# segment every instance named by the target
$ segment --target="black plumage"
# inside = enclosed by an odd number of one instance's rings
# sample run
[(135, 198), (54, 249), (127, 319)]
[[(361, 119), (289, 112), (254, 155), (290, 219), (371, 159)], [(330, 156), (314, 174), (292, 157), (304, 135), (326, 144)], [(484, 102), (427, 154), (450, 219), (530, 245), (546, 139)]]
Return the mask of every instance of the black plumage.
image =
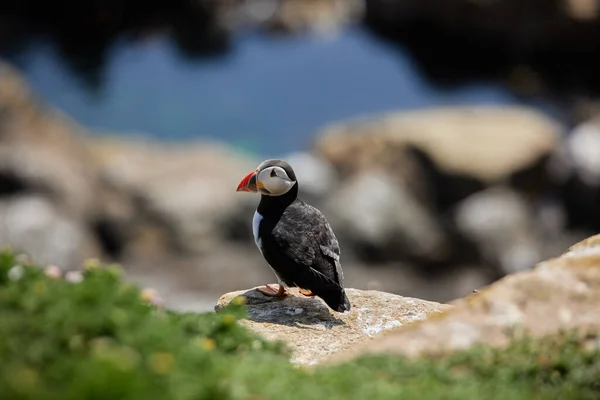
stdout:
[(265, 259), (282, 283), (289, 287), (296, 287), (307, 289), (325, 301), (328, 306), (338, 312), (350, 311), (351, 306), (343, 285), (343, 274), (340, 262), (340, 247), (335, 235), (324, 215), (316, 208), (298, 199), (298, 184), (294, 171), (284, 160), (267, 160), (256, 170), (259, 172), (271, 166), (277, 166), (283, 169), (291, 180), (296, 182), (286, 193), (278, 196), (263, 194), (256, 212), (262, 217), (255, 232), (257, 242)]

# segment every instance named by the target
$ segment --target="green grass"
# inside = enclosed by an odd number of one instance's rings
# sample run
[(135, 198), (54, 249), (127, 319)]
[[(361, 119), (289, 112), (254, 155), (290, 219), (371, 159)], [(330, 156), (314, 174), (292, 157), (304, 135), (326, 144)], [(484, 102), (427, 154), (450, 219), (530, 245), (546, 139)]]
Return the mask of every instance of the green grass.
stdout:
[(244, 305), (234, 305), (219, 313), (179, 314), (154, 306), (137, 287), (123, 283), (119, 267), (88, 264), (81, 282), (70, 282), (63, 277), (48, 277), (42, 268), (31, 266), (8, 250), (0, 254), (0, 399), (80, 400), (85, 399), (171, 400), (230, 399), (493, 399), (600, 399), (600, 352), (583, 349), (577, 336), (570, 334), (538, 341), (518, 340), (509, 349), (497, 350), (481, 347), (449, 356), (411, 361), (399, 356), (369, 356), (350, 363), (307, 370), (294, 367), (288, 360), (288, 353), (282, 343), (269, 343), (237, 324), (236, 320), (244, 315)]

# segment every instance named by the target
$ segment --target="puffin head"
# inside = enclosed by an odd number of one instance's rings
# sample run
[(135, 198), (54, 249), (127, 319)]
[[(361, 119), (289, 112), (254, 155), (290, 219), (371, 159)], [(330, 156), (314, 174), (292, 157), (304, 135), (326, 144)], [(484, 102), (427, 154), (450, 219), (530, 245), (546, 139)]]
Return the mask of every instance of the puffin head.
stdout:
[(280, 196), (289, 192), (297, 183), (296, 177), (294, 171), (288, 163), (282, 160), (274, 159), (270, 159), (262, 162), (257, 169), (245, 176), (239, 184), (236, 191), (259, 193), (268, 196)]

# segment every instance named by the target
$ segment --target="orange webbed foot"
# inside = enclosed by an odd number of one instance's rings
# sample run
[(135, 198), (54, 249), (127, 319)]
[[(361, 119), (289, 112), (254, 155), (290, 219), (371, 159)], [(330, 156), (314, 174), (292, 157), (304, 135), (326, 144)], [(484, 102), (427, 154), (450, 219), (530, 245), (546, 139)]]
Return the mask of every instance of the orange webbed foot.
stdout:
[(288, 294), (283, 285), (278, 285), (278, 289), (272, 288), (274, 287), (270, 285), (266, 285), (257, 288), (258, 291), (266, 296), (273, 297), (277, 297), (281, 298), (287, 296)]
[(301, 294), (308, 297), (314, 297), (315, 295), (311, 290), (305, 289), (301, 289), (299, 290), (300, 294)]

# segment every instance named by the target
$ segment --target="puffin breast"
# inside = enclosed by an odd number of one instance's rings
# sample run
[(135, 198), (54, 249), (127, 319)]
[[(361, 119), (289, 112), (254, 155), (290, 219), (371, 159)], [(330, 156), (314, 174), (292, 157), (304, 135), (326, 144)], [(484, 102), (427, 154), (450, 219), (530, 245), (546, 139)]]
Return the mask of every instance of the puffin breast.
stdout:
[(257, 211), (255, 211), (253, 218), (253, 224), (252, 222), (253, 231), (253, 235), (255, 243), (259, 250), (262, 252), (262, 241), (259, 234), (259, 230), (260, 224), (263, 219), (263, 216)]

